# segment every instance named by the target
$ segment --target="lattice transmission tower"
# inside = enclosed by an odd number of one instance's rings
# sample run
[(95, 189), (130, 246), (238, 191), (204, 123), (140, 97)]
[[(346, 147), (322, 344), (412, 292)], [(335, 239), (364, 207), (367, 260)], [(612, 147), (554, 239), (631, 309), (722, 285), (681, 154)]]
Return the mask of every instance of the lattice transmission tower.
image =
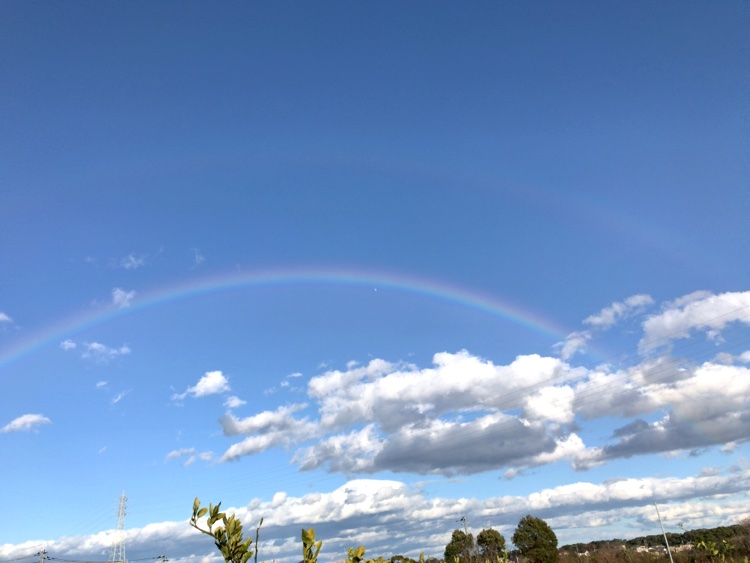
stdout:
[(127, 498), (124, 491), (123, 491), (119, 499), (118, 510), (118, 519), (111, 550), (110, 562), (115, 563), (126, 563), (125, 546), (125, 542), (124, 521), (126, 513), (126, 506)]

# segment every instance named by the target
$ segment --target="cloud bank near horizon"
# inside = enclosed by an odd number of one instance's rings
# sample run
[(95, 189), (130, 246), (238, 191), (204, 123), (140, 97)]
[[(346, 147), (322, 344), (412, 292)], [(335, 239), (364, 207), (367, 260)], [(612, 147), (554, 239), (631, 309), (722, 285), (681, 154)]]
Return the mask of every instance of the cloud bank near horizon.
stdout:
[[(465, 516), (474, 534), (486, 527), (495, 527), (509, 539), (518, 520), (529, 513), (545, 519), (555, 530), (562, 546), (581, 528), (588, 528), (592, 537), (600, 538), (596, 528), (610, 526), (632, 532), (631, 537), (652, 532), (657, 525), (652, 503), (660, 502), (662, 517), (672, 522), (682, 521), (687, 529), (740, 520), (747, 515), (748, 491), (750, 487), (750, 465), (746, 464), (684, 478), (615, 479), (600, 483), (580, 482), (542, 490), (526, 496), (507, 495), (488, 498), (428, 498), (420, 489), (395, 480), (361, 479), (352, 480), (329, 492), (317, 492), (295, 497), (279, 490), (269, 499), (252, 499), (244, 506), (224, 508), (240, 517), (246, 530), (254, 530), (262, 516), (265, 522), (261, 530), (261, 559), (293, 562), (298, 559), (300, 528), (314, 527), (318, 538), (324, 540), (323, 558), (330, 559), (343, 556), (348, 548), (364, 544), (370, 554), (403, 554), (417, 557), (421, 549), (428, 555), (440, 556), (459, 517)], [(212, 561), (219, 559), (211, 541), (188, 525), (186, 520), (162, 522), (125, 530), (129, 558), (155, 557), (155, 550), (173, 560), (199, 558)], [(73, 559), (96, 559), (108, 554), (112, 544), (112, 530), (85, 536), (66, 537), (46, 542), (49, 556)], [(0, 558), (12, 559), (37, 545), (38, 540), (21, 544), (0, 546)], [(186, 515), (192, 502), (186, 498)]]

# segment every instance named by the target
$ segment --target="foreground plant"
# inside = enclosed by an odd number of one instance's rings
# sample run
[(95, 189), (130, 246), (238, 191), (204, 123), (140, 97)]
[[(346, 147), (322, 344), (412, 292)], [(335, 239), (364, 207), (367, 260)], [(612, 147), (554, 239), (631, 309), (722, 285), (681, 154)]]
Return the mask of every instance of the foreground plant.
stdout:
[[(212, 503), (207, 507), (201, 508), (199, 498), (195, 497), (193, 508), (193, 513), (189, 524), (202, 533), (212, 537), (216, 546), (222, 554), (226, 563), (246, 563), (254, 555), (257, 563), (257, 544), (259, 536), (259, 530), (263, 523), (262, 517), (256, 530), (256, 550), (251, 549), (253, 538), (244, 539), (242, 523), (234, 514), (227, 516), (225, 512), (220, 512), (221, 501), (215, 507)], [(206, 515), (206, 528), (199, 527), (198, 521)], [(220, 520), (222, 525), (214, 527)]]
[(303, 546), (303, 563), (317, 563), (317, 558), (322, 546), (322, 540), (316, 541), (314, 529), (310, 527), (308, 530), (302, 529), (301, 535)]

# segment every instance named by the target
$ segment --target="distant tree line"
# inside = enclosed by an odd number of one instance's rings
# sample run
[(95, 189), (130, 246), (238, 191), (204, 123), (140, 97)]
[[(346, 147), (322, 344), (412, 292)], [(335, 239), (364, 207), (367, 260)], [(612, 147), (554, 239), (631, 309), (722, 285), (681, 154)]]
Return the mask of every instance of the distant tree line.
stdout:
[[(711, 542), (720, 543), (724, 540), (731, 541), (737, 540), (750, 534), (750, 517), (735, 525), (704, 529), (689, 530), (682, 533), (667, 532), (666, 536), (670, 547), (676, 547), (687, 544), (696, 545), (701, 542)], [(650, 547), (664, 546), (664, 534), (654, 534), (653, 535), (641, 536), (629, 540), (621, 539), (600, 540), (584, 543), (578, 543), (561, 546), (561, 550), (581, 553), (607, 547), (624, 545), (628, 548), (636, 548), (641, 546)]]
[[(689, 530), (682, 533), (666, 533), (674, 563), (723, 563), (740, 562), (747, 563), (750, 559), (750, 518), (745, 518), (735, 525), (704, 529)], [(656, 555), (667, 557), (663, 533), (627, 539), (602, 540), (565, 545), (560, 548), (562, 563), (571, 563), (585, 557), (589, 563), (638, 563), (653, 562)]]
[[(508, 563), (512, 560), (516, 563), (578, 563), (584, 558), (587, 563), (652, 563), (654, 557), (663, 555), (663, 535), (657, 534), (627, 540), (617, 539), (568, 544), (559, 549), (556, 534), (544, 520), (528, 515), (520, 520), (511, 539), (516, 549), (508, 552), (504, 535), (492, 528), (483, 529), (476, 538), (466, 530), (455, 529), (444, 551), (442, 563)], [(681, 534), (671, 533), (667, 534), (675, 563), (750, 563), (750, 518), (745, 518), (736, 525), (686, 531)], [(226, 563), (258, 563), (257, 547), (262, 518), (255, 531), (255, 543), (251, 537), (245, 538), (242, 523), (234, 516), (220, 511), (220, 504), (202, 507), (196, 497), (189, 524), (200, 532), (211, 537)], [(365, 546), (348, 549), (347, 563), (441, 563), (439, 559), (421, 554), (418, 561), (402, 555), (365, 559)], [(316, 539), (314, 529), (302, 530), (302, 563), (317, 563), (323, 541)]]

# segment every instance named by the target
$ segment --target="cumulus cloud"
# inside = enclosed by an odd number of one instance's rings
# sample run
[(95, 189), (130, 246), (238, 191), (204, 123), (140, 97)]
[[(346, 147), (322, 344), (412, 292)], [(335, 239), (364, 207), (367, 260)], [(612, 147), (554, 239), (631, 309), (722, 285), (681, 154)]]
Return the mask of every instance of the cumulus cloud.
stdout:
[(50, 424), (51, 420), (41, 414), (25, 414), (16, 418), (1, 428), (0, 429), (0, 433), (7, 433), (25, 431), (36, 430), (40, 425)]
[(136, 294), (135, 290), (127, 291), (121, 288), (114, 288), (112, 291), (112, 302), (115, 307), (120, 308), (124, 308), (129, 307)]
[(10, 323), (12, 322), (12, 318), (4, 312), (0, 311), (0, 323)]
[(67, 351), (72, 350), (77, 348), (77, 344), (74, 341), (67, 339), (60, 343), (60, 348)]
[(700, 448), (747, 442), (750, 438), (750, 372), (748, 368), (707, 363), (694, 370), (689, 378), (670, 384), (656, 384), (640, 387), (637, 393), (648, 399), (641, 401), (643, 413), (667, 409), (667, 413), (653, 423), (638, 418), (616, 429), (613, 436), (615, 443), (605, 445), (594, 459), (598, 461), (644, 454), (683, 451), (694, 451)]
[(188, 387), (186, 391), (172, 396), (172, 400), (183, 400), (189, 395), (197, 398), (215, 394), (219, 394), (230, 391), (230, 388), (228, 380), (221, 371), (211, 371), (205, 373), (194, 386)]
[[(310, 403), (292, 405), (240, 419), (228, 413), (220, 420), (225, 436), (248, 436), (228, 449), (221, 460), (233, 460), (277, 446), (298, 447), (291, 459), (303, 470), (321, 469), (346, 474), (373, 474), (386, 471), (449, 475), (470, 474), (495, 470), (511, 475), (538, 465), (566, 462), (581, 471), (612, 459), (657, 453), (694, 452), (701, 448), (740, 444), (750, 440), (750, 368), (741, 361), (744, 355), (728, 355), (697, 365), (669, 356), (649, 357), (634, 365), (616, 368), (606, 365), (591, 368), (575, 367), (559, 358), (525, 355), (503, 366), (463, 351), (435, 354), (431, 368), (374, 359), (364, 365), (350, 364), (346, 370), (329, 370), (309, 380), (307, 390)], [(621, 419), (621, 424), (602, 445), (588, 446), (577, 429), (601, 418)]]
[[(631, 355), (624, 365), (575, 366), (566, 357), (600, 331), (641, 312), (654, 301), (643, 293), (614, 303), (586, 319), (591, 329), (570, 335), (568, 352), (557, 358), (533, 354), (521, 355), (506, 364), (498, 364), (465, 351), (436, 353), (428, 367), (376, 358), (364, 364), (348, 362), (345, 369), (327, 369), (306, 382), (307, 401), (282, 406), (240, 418), (228, 411), (219, 421), (225, 438), (240, 438), (226, 447), (220, 461), (233, 461), (274, 448), (290, 449), (292, 460), (301, 470), (321, 470), (349, 475), (372, 475), (385, 471), (451, 476), (496, 471), (509, 477), (544, 464), (569, 463), (575, 470), (585, 470), (613, 459), (649, 454), (688, 455), (702, 449), (741, 445), (750, 439), (750, 354), (741, 350), (715, 353), (713, 359), (699, 364), (668, 354)], [(670, 312), (696, 308), (688, 317), (692, 327), (707, 325), (719, 330), (726, 323), (746, 319), (736, 311), (743, 294), (716, 296), (703, 292), (688, 295), (663, 305), (662, 312), (645, 320), (643, 334), (654, 334), (659, 320)], [(176, 400), (230, 391), (228, 381), (220, 371), (208, 372), (195, 385), (172, 397)], [(588, 445), (587, 428), (603, 418), (613, 432)], [(223, 402), (227, 409), (243, 406), (245, 402), (233, 395)], [(727, 301), (736, 306), (718, 321), (715, 314)], [(283, 380), (298, 379), (297, 372)]]
[(293, 459), (303, 469), (321, 468), (344, 473), (374, 473), (385, 470), (443, 474), (474, 473), (505, 466), (525, 466), (566, 457), (571, 433), (563, 427), (573, 422), (574, 391), (568, 384), (586, 375), (584, 371), (572, 368), (557, 358), (547, 358), (536, 355), (520, 356), (508, 365), (499, 365), (462, 351), (457, 353), (439, 353), (433, 357), (433, 367), (421, 369), (413, 365), (374, 359), (365, 365), (349, 364), (346, 370), (332, 370), (312, 378), (308, 384), (308, 394), (317, 412), (317, 419), (297, 416), (308, 404), (295, 404), (242, 419), (227, 414), (220, 420), (225, 436), (248, 435), (243, 441), (229, 447), (222, 460), (234, 460), (243, 455), (251, 455), (277, 445), (289, 446), (313, 439), (318, 441), (295, 452)]
[(714, 338), (727, 324), (738, 322), (750, 325), (750, 291), (742, 292), (729, 292), (717, 295), (703, 291), (689, 294), (665, 305), (660, 313), (649, 317), (643, 324), (643, 337), (639, 344), (640, 350), (646, 352), (667, 345), (674, 340), (688, 338), (693, 330), (705, 331)]

